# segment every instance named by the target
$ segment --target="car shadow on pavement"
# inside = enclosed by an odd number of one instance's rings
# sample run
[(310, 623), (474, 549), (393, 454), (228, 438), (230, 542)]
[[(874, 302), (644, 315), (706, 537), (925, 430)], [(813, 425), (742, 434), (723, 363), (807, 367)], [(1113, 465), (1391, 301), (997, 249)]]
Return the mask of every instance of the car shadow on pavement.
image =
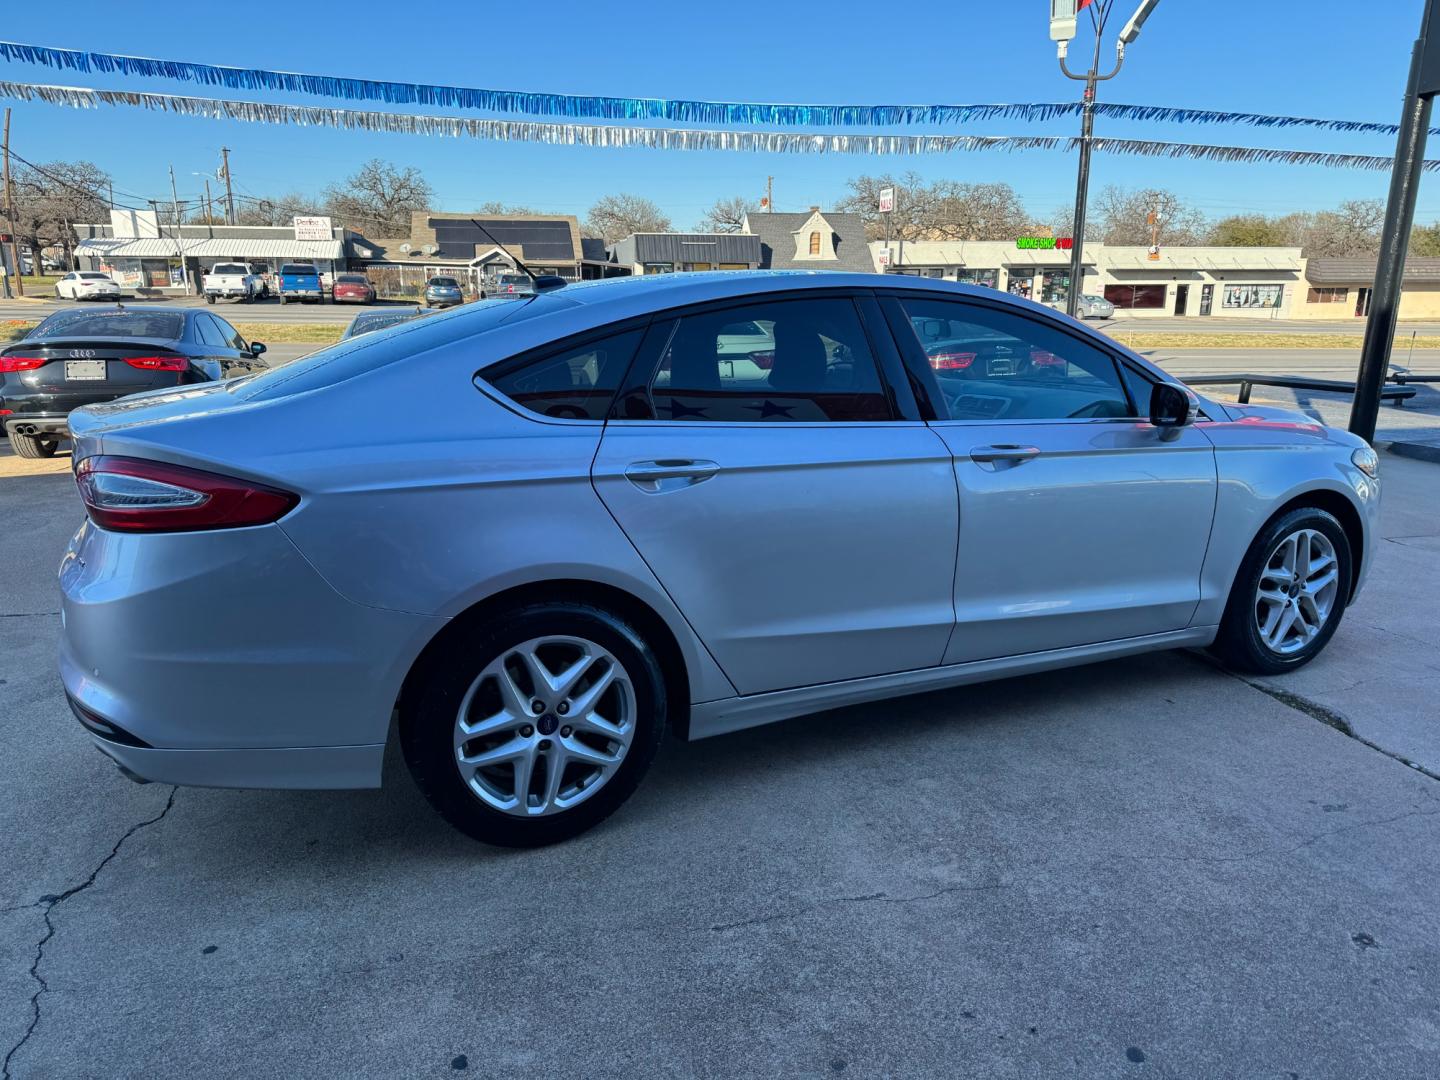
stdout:
[[(1024, 755), (1028, 745), (1047, 742), (1058, 729), (1106, 721), (1117, 688), (1161, 704), (1180, 680), (1194, 684), (1224, 676), (1181, 655), (1151, 655), (854, 706), (690, 743), (670, 736), (640, 789), (609, 821), (565, 845), (624, 845), (649, 829), (679, 835), (710, 828), (717, 814), (738, 823), (760, 811), (742, 804), (751, 798), (768, 807), (797, 787), (834, 785), (831, 775), (864, 774), (880, 764), (917, 756), (964, 762), (968, 753)], [(454, 831), (432, 810), (414, 785), (393, 739), (385, 760), (384, 787), (370, 791), (241, 791), (180, 788), (166, 840), (171, 857), (218, 865), (263, 861), (269, 871), (323, 872), (316, 861), (340, 873), (348, 863), (356, 873), (380, 864), (411, 866), (459, 859), (480, 864), (527, 858), (533, 853), (485, 847)], [(916, 814), (927, 813), (917, 799)]]

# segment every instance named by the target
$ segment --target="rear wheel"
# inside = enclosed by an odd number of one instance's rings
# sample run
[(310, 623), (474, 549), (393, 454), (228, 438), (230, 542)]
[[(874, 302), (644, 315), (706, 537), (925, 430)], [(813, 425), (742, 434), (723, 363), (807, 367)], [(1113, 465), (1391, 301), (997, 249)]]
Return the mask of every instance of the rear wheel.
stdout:
[(13, 431), (10, 435), (11, 444), (16, 454), (20, 457), (34, 459), (54, 457), (59, 445), (59, 439), (54, 436), (21, 434)]
[(428, 800), (454, 827), (483, 842), (512, 847), (538, 846), (565, 840), (598, 824), (630, 796), (648, 769), (662, 738), (666, 705), (664, 682), (658, 661), (635, 627), (608, 611), (585, 604), (546, 602), (519, 607), (457, 632), (430, 652), (410, 679), (400, 710), (400, 740), (409, 769)]
[(1254, 541), (1237, 574), (1213, 651), (1228, 666), (1247, 673), (1274, 675), (1303, 666), (1323, 650), (1340, 623), (1350, 593), (1353, 576), (1352, 552), (1343, 528), (1334, 516), (1316, 508), (1303, 507), (1290, 511), (1268, 525)]

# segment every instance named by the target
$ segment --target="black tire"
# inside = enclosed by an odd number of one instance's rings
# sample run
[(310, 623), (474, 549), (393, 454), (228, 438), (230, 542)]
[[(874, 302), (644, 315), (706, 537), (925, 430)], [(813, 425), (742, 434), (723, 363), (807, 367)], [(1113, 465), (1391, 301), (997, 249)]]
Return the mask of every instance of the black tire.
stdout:
[(288, 304), (288, 298), (283, 292), (280, 296), (279, 301), (281, 306), (284, 306)]
[(213, 305), (216, 303), (216, 299), (214, 295), (207, 293), (205, 298), (208, 305)]
[[(450, 824), (478, 841), (505, 847), (536, 847), (563, 841), (588, 830), (608, 817), (631, 795), (649, 769), (663, 737), (667, 705), (661, 664), (638, 631), (620, 616), (589, 604), (546, 600), (521, 606), (456, 630), (430, 650), (409, 680), (400, 705), (399, 736), (406, 763), (421, 792)], [(453, 737), (460, 704), (472, 684), (488, 664), (520, 643), (551, 635), (583, 637), (607, 650), (629, 674), (636, 708), (636, 725), (627, 753), (615, 771), (593, 795), (572, 808), (550, 815), (525, 818), (491, 807), (471, 791), (457, 768)]]
[(53, 457), (59, 447), (59, 439), (53, 436), (28, 435), (12, 431), (10, 438), (12, 447), (17, 456), (32, 459), (48, 458)]
[[(1242, 562), (1233, 584), (1217, 638), (1210, 651), (1229, 668), (1249, 674), (1278, 675), (1302, 667), (1322, 651), (1339, 626), (1349, 598), (1353, 580), (1353, 556), (1347, 536), (1339, 521), (1326, 511), (1311, 507), (1299, 507), (1284, 514), (1267, 525), (1255, 539)], [(1316, 636), (1301, 649), (1287, 655), (1273, 651), (1262, 640), (1255, 616), (1257, 591), (1262, 573), (1272, 554), (1283, 539), (1301, 529), (1312, 529), (1323, 534), (1334, 548), (1338, 573), (1337, 589), (1328, 618)]]

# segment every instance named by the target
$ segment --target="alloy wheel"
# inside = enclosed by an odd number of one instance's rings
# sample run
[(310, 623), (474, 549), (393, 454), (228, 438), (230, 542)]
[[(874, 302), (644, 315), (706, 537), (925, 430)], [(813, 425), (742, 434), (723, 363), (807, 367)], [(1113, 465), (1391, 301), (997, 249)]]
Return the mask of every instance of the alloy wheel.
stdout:
[(564, 812), (591, 797), (616, 774), (630, 746), (636, 726), (636, 698), (630, 675), (610, 652), (586, 638), (548, 635), (508, 648), (484, 668), (463, 697), (455, 723), (454, 744), (457, 766), (470, 790), (490, 807), (520, 817), (537, 817)]
[(1322, 631), (1334, 610), (1339, 587), (1339, 564), (1332, 541), (1319, 530), (1301, 529), (1288, 535), (1278, 542), (1262, 569), (1255, 596), (1254, 617), (1260, 640), (1273, 653), (1289, 656), (1305, 649)]

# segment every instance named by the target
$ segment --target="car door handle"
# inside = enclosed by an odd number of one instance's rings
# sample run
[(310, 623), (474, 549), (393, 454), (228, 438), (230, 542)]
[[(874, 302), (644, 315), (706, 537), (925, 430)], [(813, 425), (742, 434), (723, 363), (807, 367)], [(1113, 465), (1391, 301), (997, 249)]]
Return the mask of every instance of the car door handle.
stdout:
[(1007, 463), (1013, 465), (1017, 465), (1039, 456), (1040, 452), (1039, 447), (1016, 444), (995, 444), (973, 448), (970, 452), (971, 460), (981, 464)]
[(714, 461), (687, 459), (662, 459), (632, 463), (626, 468), (625, 475), (630, 482), (643, 491), (654, 493), (676, 490), (700, 483), (719, 472), (721, 467)]

